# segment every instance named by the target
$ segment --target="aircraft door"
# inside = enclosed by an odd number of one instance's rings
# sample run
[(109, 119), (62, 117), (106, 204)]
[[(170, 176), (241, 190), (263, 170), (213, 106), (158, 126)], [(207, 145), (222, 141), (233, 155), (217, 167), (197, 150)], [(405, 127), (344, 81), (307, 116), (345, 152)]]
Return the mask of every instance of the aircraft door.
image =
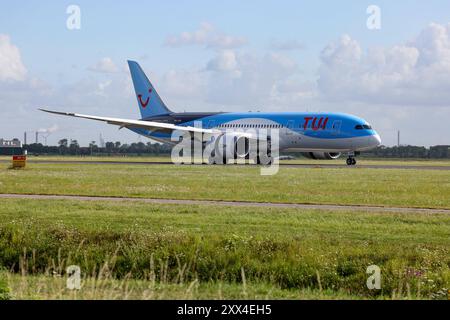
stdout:
[(294, 120), (289, 120), (287, 123), (286, 135), (291, 135), (293, 134), (294, 126)]
[(332, 134), (335, 135), (339, 135), (341, 129), (342, 121), (340, 120), (335, 120), (332, 125)]

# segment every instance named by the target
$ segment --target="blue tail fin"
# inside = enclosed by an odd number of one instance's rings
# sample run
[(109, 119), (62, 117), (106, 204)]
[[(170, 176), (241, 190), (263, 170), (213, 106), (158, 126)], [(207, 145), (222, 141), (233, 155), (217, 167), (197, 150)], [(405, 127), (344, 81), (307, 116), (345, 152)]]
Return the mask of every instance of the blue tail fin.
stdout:
[(151, 83), (137, 62), (133, 61), (128, 61), (128, 63), (133, 83), (142, 118), (158, 115), (167, 114), (171, 112), (166, 106), (159, 96)]

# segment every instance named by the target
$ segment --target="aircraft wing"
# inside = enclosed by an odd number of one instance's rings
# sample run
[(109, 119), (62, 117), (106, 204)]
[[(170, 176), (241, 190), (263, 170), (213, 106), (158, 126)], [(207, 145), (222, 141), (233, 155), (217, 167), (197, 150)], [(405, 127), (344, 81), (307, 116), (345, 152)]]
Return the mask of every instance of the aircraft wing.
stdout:
[(100, 121), (106, 122), (106, 123), (128, 128), (142, 128), (147, 129), (153, 131), (162, 131), (171, 132), (177, 130), (187, 132), (198, 132), (208, 134), (219, 134), (222, 132), (219, 130), (198, 128), (190, 126), (178, 126), (173, 124), (167, 123), (163, 123), (151, 121), (135, 120), (116, 118), (95, 116), (73, 113), (63, 112), (48, 110), (40, 108), (39, 110), (50, 113), (60, 115), (81, 118)]
[[(141, 128), (153, 131), (172, 132), (178, 130), (184, 132), (200, 133), (214, 135), (219, 135), (223, 133), (221, 130), (215, 129), (208, 129), (200, 128), (189, 126), (180, 126), (168, 123), (164, 123), (152, 121), (135, 120), (118, 118), (96, 116), (73, 113), (55, 111), (39, 108), (39, 110), (49, 113), (66, 116), (81, 118), (100, 121), (119, 126), (121, 128)], [(236, 132), (231, 132), (236, 136), (244, 136), (250, 139), (257, 139), (257, 137), (251, 134), (243, 132), (238, 131)]]

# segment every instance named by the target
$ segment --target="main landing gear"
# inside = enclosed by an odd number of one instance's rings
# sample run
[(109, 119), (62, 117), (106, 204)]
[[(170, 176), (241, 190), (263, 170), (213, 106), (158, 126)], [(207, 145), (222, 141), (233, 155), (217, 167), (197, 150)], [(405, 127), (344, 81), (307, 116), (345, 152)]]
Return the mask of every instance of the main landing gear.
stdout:
[(346, 163), (348, 166), (352, 166), (356, 165), (357, 162), (355, 158), (355, 154), (353, 153), (349, 153), (348, 157), (346, 161)]

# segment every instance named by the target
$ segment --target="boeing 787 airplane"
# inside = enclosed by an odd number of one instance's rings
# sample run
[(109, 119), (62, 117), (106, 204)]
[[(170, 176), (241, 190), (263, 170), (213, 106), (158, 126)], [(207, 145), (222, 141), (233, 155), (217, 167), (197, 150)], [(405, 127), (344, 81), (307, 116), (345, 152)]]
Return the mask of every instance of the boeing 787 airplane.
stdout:
[[(356, 165), (355, 157), (359, 152), (377, 147), (381, 144), (380, 137), (370, 124), (358, 117), (351, 115), (339, 113), (326, 113), (292, 112), (287, 113), (245, 112), (241, 113), (229, 112), (185, 112), (181, 113), (173, 112), (166, 106), (137, 62), (128, 61), (132, 79), (142, 119), (136, 120), (96, 116), (39, 109), (43, 111), (60, 115), (96, 120), (126, 128), (134, 132), (160, 142), (175, 144), (171, 134), (175, 131), (193, 135), (198, 134), (209, 136), (210, 141), (217, 141), (222, 137), (231, 135), (235, 144), (241, 139), (248, 141), (261, 139), (260, 134), (254, 134), (260, 131), (269, 132), (273, 130), (278, 132), (278, 151), (299, 152), (312, 159), (337, 159), (343, 154), (347, 155), (347, 165)], [(239, 152), (234, 148), (234, 158), (248, 158), (248, 147)], [(227, 163), (227, 161), (218, 161), (214, 157), (207, 160), (211, 163)], [(219, 150), (215, 150), (215, 154), (224, 154)], [(266, 144), (270, 137), (264, 137)]]

